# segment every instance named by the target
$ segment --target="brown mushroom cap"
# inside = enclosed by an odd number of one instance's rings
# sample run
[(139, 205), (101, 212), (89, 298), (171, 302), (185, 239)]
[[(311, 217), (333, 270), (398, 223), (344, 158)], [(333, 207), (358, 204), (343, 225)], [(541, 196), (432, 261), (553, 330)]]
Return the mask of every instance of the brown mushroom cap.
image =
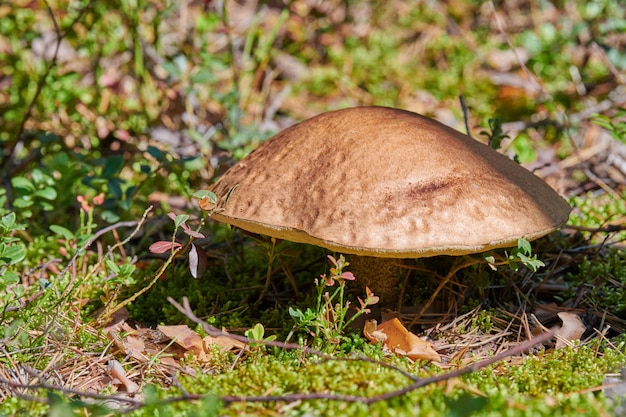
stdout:
[[(269, 140), (225, 173), (210, 189), (218, 196), (219, 210), (212, 215), (214, 219), (251, 232), (296, 242), (315, 244), (337, 252), (381, 257), (412, 258), (440, 255), (457, 255), (482, 252), (493, 248), (515, 246), (519, 237), (532, 240), (556, 230), (568, 219), (570, 207), (557, 193), (539, 178), (505, 156), (477, 141), (437, 122), (417, 114), (396, 109), (376, 107), (360, 107), (324, 113), (286, 129)], [(206, 202), (201, 201), (201, 207), (208, 209)], [(233, 189), (226, 204), (226, 195)]]

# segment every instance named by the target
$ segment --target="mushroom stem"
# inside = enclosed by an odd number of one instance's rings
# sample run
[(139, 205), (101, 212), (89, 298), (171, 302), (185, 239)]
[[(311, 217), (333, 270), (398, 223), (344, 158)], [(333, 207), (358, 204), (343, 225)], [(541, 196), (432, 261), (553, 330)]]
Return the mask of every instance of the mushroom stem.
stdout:
[(268, 254), (268, 266), (265, 283), (261, 293), (255, 304), (259, 304), (264, 298), (268, 292), (271, 281), (272, 274), (274, 261), (276, 257), (276, 238), (272, 237), (271, 242), (267, 250)]
[(402, 259), (351, 255), (349, 258), (349, 269), (356, 276), (355, 285), (360, 294), (365, 294), (365, 287), (369, 287), (381, 300), (380, 305), (389, 308), (394, 308), (401, 304), (402, 300), (399, 295), (401, 292), (399, 288), (404, 269)]
[(475, 258), (477, 259), (471, 259), (468, 261), (459, 263), (451, 268), (447, 275), (443, 278), (428, 300), (414, 317), (407, 327), (410, 328), (417, 322), (428, 309), (432, 304), (435, 300), (437, 296), (441, 291), (449, 282), (455, 274), (461, 270), (470, 266), (485, 261), (482, 259)]

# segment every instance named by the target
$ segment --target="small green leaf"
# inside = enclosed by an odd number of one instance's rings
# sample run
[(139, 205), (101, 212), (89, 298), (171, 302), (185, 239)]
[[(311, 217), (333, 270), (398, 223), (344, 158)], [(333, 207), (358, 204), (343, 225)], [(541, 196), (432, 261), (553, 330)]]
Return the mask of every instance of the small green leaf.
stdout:
[(33, 169), (31, 173), (31, 175), (32, 179), (35, 184), (39, 184), (43, 182), (47, 176), (41, 170), (37, 169)]
[(106, 178), (110, 178), (118, 175), (119, 174), (124, 163), (124, 157), (120, 155), (109, 157), (106, 161), (105, 165), (102, 172), (102, 177)]
[(57, 235), (61, 236), (67, 240), (71, 240), (75, 238), (75, 235), (68, 229), (62, 226), (53, 224), (48, 228)]
[(109, 193), (114, 199), (118, 200), (122, 200), (123, 195), (121, 185), (121, 181), (118, 179), (110, 179), (107, 184)]
[(55, 207), (51, 204), (49, 202), (43, 201), (41, 201), (37, 204), (45, 211), (52, 211)]
[(109, 223), (114, 223), (120, 220), (120, 219), (119, 215), (114, 212), (110, 210), (106, 210), (101, 213), (101, 215), (102, 219)]
[(214, 81), (215, 80), (215, 76), (213, 72), (205, 69), (200, 69), (199, 71), (192, 75), (191, 79), (191, 83), (194, 84), (201, 84), (210, 83)]
[(26, 256), (26, 247), (23, 243), (19, 243), (15, 245), (6, 246), (2, 252), (0, 252), (0, 259), (10, 264), (14, 264), (23, 260)]
[(15, 230), (22, 230), (16, 228), (16, 215), (14, 212), (11, 212), (1, 218), (0, 219), (0, 231), (3, 232), (7, 232)]
[(523, 238), (519, 238), (518, 240), (518, 244), (517, 246), (520, 252), (524, 253), (526, 255), (530, 255), (532, 251), (531, 245), (527, 240)]
[(264, 328), (262, 324), (261, 323), (257, 323), (253, 328), (249, 329), (245, 332), (245, 335), (252, 341), (261, 341), (263, 340), (264, 332)]
[(11, 183), (13, 187), (14, 188), (23, 192), (24, 193), (30, 193), (34, 191), (35, 191), (35, 187), (33, 183), (28, 179), (24, 177), (20, 176), (11, 179)]
[(130, 277), (134, 272), (136, 268), (135, 265), (131, 264), (122, 264), (119, 268), (119, 274), (122, 276), (126, 277)]
[(7, 286), (13, 284), (18, 283), (20, 280), (19, 276), (14, 272), (10, 270), (6, 270), (2, 276), (0, 278), (0, 282), (5, 286)]
[(48, 200), (55, 200), (57, 197), (57, 193), (55, 189), (51, 187), (45, 187), (45, 188), (38, 190), (34, 193), (35, 196)]
[(185, 214), (179, 214), (181, 215), (177, 215), (174, 220), (175, 228), (178, 228), (189, 219), (189, 215)]
[(289, 307), (288, 311), (291, 317), (292, 317), (295, 319), (299, 319), (303, 317), (303, 313), (298, 309), (291, 307)]
[(178, 67), (172, 62), (164, 62), (160, 63), (160, 65), (169, 75), (175, 79), (180, 79), (182, 75), (182, 74)]
[[(14, 204), (15, 208), (19, 208), (21, 209), (33, 206), (33, 202), (28, 196), (24, 196), (26, 197), (19, 198), (15, 200), (13, 204)], [(24, 212), (21, 212), (22, 216), (26, 217), (30, 217), (28, 216), (24, 216)]]
[(160, 162), (164, 160), (164, 154), (159, 148), (152, 146), (148, 146), (147, 151), (150, 155), (158, 161)]
[(124, 200), (119, 200), (117, 201), (118, 205), (122, 210), (126, 211), (130, 210), (130, 209), (132, 205), (132, 200), (128, 199)]
[(112, 272), (116, 274), (119, 274), (120, 272), (120, 267), (111, 260), (110, 259), (106, 259), (105, 262), (106, 267)]

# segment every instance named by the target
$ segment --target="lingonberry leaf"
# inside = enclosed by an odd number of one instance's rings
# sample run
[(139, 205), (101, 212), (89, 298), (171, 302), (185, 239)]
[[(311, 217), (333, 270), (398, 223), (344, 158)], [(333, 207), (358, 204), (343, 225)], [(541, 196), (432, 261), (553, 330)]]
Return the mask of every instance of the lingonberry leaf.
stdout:
[(151, 253), (161, 254), (172, 250), (172, 249), (176, 249), (182, 247), (182, 244), (178, 242), (166, 241), (158, 241), (150, 245), (149, 249)]

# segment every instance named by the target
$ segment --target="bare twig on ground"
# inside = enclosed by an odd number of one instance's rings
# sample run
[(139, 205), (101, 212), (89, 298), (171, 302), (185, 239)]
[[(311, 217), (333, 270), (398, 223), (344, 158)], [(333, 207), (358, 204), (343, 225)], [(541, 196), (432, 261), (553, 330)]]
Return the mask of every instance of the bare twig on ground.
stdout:
[[(544, 343), (553, 336), (553, 332), (545, 332), (532, 339), (494, 356), (448, 373), (437, 375), (427, 378), (419, 378), (404, 371), (392, 365), (367, 358), (341, 358), (337, 360), (361, 360), (383, 366), (398, 372), (410, 379), (412, 383), (402, 388), (373, 396), (363, 396), (322, 392), (304, 393), (296, 393), (280, 395), (238, 396), (227, 395), (216, 397), (221, 403), (229, 404), (243, 402), (285, 402), (308, 401), (317, 399), (370, 404), (402, 396), (427, 385), (455, 378), (465, 374), (479, 370), (509, 357), (522, 354), (537, 344)], [(131, 411), (148, 405), (143, 401), (125, 396), (110, 396), (70, 389), (43, 382), (34, 385), (13, 381), (0, 376), (0, 383), (18, 395), (33, 401), (45, 402), (47, 400), (25, 394), (26, 390), (36, 390), (43, 389), (80, 397), (128, 405), (126, 411)], [(200, 324), (213, 335), (222, 335), (248, 341), (246, 337), (227, 334), (199, 319), (190, 310), (188, 301), (183, 299), (183, 306), (170, 299), (176, 307), (187, 315), (192, 320)], [(158, 401), (158, 405), (164, 405), (184, 401), (192, 401), (205, 399), (211, 396), (206, 394), (186, 394)], [(295, 344), (276, 342), (264, 342), (268, 346), (275, 346), (287, 349), (298, 349), (311, 354), (324, 357), (330, 360), (334, 359), (315, 350)], [(25, 391), (17, 393), (18, 389)]]

